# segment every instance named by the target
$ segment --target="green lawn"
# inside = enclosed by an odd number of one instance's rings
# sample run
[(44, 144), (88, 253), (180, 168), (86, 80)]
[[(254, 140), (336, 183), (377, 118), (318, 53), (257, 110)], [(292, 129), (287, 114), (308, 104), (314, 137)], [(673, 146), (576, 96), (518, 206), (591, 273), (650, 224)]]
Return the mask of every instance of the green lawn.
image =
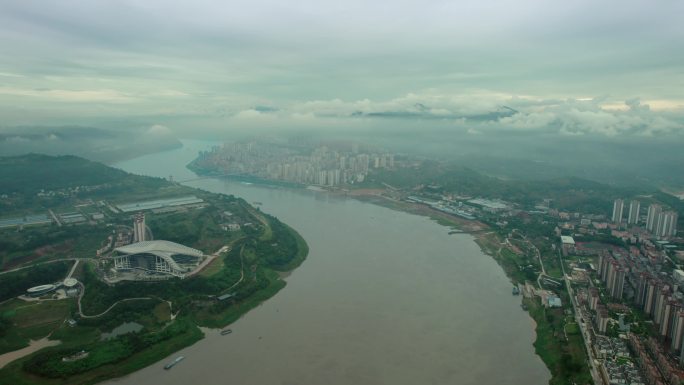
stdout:
[[(33, 375), (23, 370), (23, 366), (33, 355), (14, 361), (0, 371), (0, 385), (34, 385), (38, 383), (46, 385), (81, 385), (94, 384), (108, 379), (122, 376), (126, 374), (143, 368), (158, 361), (174, 352), (190, 345), (203, 338), (203, 334), (196, 326), (190, 326), (188, 330), (169, 339), (153, 345), (140, 352), (130, 355), (126, 359), (115, 364), (107, 364), (86, 372), (63, 379), (49, 379)], [(47, 349), (55, 351), (64, 349), (64, 345)]]
[(70, 299), (55, 301), (52, 300), (36, 302), (26, 302), (18, 299), (14, 299), (7, 302), (0, 306), (0, 314), (9, 321), (9, 326), (5, 331), (5, 335), (0, 338), (0, 354), (22, 348), (28, 346), (29, 340), (36, 340), (47, 336), (52, 332), (58, 329), (69, 315), (74, 304), (74, 300)]
[(578, 334), (580, 333), (580, 329), (578, 324), (573, 322), (571, 323), (567, 323), (565, 326), (565, 330), (568, 336)]
[[(534, 344), (536, 353), (540, 356), (552, 373), (552, 377), (549, 383), (555, 385), (587, 384), (592, 380), (589, 371), (582, 336), (578, 333), (569, 333), (571, 329), (579, 327), (576, 323), (565, 324), (564, 309), (547, 309), (542, 306), (539, 300), (535, 298), (534, 300), (524, 299), (524, 303), (528, 305), (528, 311), (537, 324), (536, 332), (537, 336)], [(563, 327), (568, 331), (568, 339), (566, 342)]]

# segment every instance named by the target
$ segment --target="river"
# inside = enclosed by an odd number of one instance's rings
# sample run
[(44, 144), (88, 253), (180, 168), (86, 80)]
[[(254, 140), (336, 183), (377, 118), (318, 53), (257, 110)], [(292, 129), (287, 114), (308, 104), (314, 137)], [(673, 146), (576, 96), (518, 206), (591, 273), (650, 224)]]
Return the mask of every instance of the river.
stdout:
[[(286, 278), (287, 286), (276, 295), (232, 324), (233, 334), (222, 336), (211, 329), (204, 340), (138, 372), (107, 383), (116, 385), (189, 384), (292, 384), (317, 385), (352, 384), (356, 385), (399, 384), (547, 384), (551, 375), (540, 358), (533, 353), (534, 323), (520, 307), (520, 299), (511, 295), (511, 285), (501, 269), (492, 258), (482, 253), (469, 234), (448, 235), (448, 229), (429, 219), (326, 193), (214, 179), (197, 179), (185, 183), (208, 191), (233, 194), (252, 202), (262, 202), (262, 210), (276, 216), (299, 231), (311, 248), (306, 262)], [(183, 148), (126, 161), (115, 166), (134, 173), (188, 180), (196, 176), (184, 167), (202, 149), (209, 147), (208, 142), (184, 141)], [(170, 371), (162, 367), (179, 354), (186, 358)]]

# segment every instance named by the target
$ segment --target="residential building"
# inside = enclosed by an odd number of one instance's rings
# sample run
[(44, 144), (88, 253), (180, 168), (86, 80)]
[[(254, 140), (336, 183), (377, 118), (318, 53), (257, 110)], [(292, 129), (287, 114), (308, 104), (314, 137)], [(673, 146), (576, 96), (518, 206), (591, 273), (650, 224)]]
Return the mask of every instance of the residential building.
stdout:
[(628, 224), (637, 224), (639, 221), (640, 206), (640, 202), (637, 200), (633, 200), (630, 202), (630, 206), (628, 216)]
[(624, 201), (621, 199), (616, 199), (614, 202), (612, 218), (612, 222), (618, 224), (622, 222), (624, 206)]
[(654, 232), (657, 222), (659, 216), (662, 210), (661, 206), (657, 204), (651, 204), (648, 209), (647, 219), (646, 224), (646, 229), (651, 232)]

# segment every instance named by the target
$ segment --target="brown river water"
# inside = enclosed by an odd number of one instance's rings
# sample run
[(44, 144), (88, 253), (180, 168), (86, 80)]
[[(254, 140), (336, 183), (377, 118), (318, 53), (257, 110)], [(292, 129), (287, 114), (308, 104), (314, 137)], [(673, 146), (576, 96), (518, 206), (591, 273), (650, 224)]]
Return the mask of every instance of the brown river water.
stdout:
[[(520, 307), (520, 298), (511, 295), (511, 284), (494, 260), (481, 252), (471, 236), (466, 234), (448, 235), (448, 229), (429, 219), (326, 193), (214, 179), (200, 179), (185, 184), (214, 192), (233, 194), (252, 202), (262, 202), (261, 210), (276, 216), (300, 232), (311, 248), (307, 261), (286, 278), (287, 286), (277, 294), (230, 326), (234, 333), (222, 337), (216, 330), (207, 330), (205, 339), (142, 370), (106, 383), (120, 385), (253, 384), (314, 385), (331, 384), (408, 384), (547, 384), (551, 374), (534, 351), (534, 323)], [(184, 141), (186, 147), (121, 163), (116, 166), (135, 173), (187, 180), (195, 175), (183, 167), (208, 143)], [(186, 358), (168, 371), (162, 367), (180, 354)]]

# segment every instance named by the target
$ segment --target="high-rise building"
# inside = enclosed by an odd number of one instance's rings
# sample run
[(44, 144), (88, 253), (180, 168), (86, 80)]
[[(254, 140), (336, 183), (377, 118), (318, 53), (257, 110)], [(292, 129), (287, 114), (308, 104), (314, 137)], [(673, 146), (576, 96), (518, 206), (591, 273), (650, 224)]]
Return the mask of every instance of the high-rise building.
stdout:
[(609, 255), (601, 255), (599, 261), (599, 266), (600, 276), (603, 282), (605, 282), (607, 290), (611, 297), (618, 300), (622, 298), (624, 289), (626, 270), (621, 266), (619, 262)]
[(628, 216), (628, 224), (636, 224), (639, 222), (640, 202), (637, 200), (633, 200), (630, 202), (630, 206)]
[(589, 290), (588, 300), (590, 309), (592, 310), (596, 310), (600, 302), (600, 298), (599, 291), (596, 287), (590, 287)]
[(666, 302), (663, 308), (663, 315), (661, 316), (661, 320), (659, 330), (660, 336), (667, 338), (671, 336), (672, 332), (672, 326), (674, 319), (675, 314), (678, 309), (678, 305), (677, 301), (671, 300)]
[(682, 341), (684, 337), (684, 311), (680, 310), (675, 314), (672, 331), (671, 348), (674, 351), (679, 351), (682, 347)]
[(663, 318), (665, 314), (665, 305), (670, 301), (670, 296), (669, 287), (665, 285), (661, 290), (656, 296), (655, 306), (653, 312), (653, 320), (656, 325), (660, 326), (662, 322)]
[(624, 201), (621, 199), (616, 199), (614, 202), (612, 218), (612, 222), (615, 223), (619, 224), (622, 222), (624, 205)]
[(643, 309), (644, 303), (645, 303), (648, 286), (648, 283), (651, 278), (650, 274), (645, 272), (640, 273), (636, 290), (634, 294), (634, 302), (636, 306)]
[(660, 205), (656, 204), (651, 204), (648, 209), (647, 219), (646, 224), (646, 229), (652, 233), (655, 229), (660, 212), (661, 213), (662, 209)]
[(145, 217), (143, 213), (139, 213), (135, 215), (134, 220), (133, 232), (134, 234), (134, 242), (142, 242), (146, 240), (146, 232)]
[(665, 211), (659, 213), (654, 233), (657, 237), (662, 238), (667, 238), (671, 237), (675, 235), (677, 230), (676, 229), (677, 224), (678, 216), (677, 212), (673, 211)]
[(613, 260), (608, 267), (608, 272), (606, 282), (606, 286), (608, 290), (611, 297), (615, 299), (621, 299), (623, 294), (625, 277), (626, 273), (624, 269), (619, 265), (619, 263)]
[(652, 315), (654, 310), (654, 306), (656, 301), (656, 297), (659, 290), (660, 290), (660, 286), (656, 280), (651, 280), (648, 284), (645, 298), (643, 310), (646, 315)]
[(602, 305), (599, 305), (596, 311), (596, 315), (594, 319), (595, 326), (599, 333), (603, 334), (607, 332), (608, 323), (610, 319), (609, 313), (606, 307)]

